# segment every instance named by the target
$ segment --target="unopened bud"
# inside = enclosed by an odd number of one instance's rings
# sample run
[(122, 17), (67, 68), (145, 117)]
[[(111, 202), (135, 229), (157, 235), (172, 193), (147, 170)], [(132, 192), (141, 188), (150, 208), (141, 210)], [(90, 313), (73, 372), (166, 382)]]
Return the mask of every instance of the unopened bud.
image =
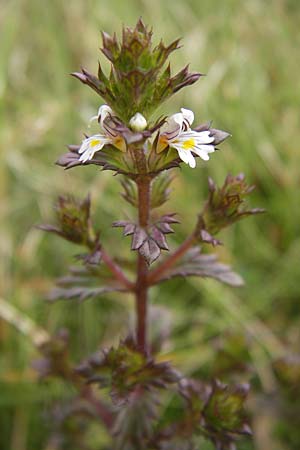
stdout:
[(133, 131), (144, 131), (147, 126), (147, 122), (145, 118), (142, 114), (138, 113), (137, 113), (130, 119), (129, 124), (130, 126)]

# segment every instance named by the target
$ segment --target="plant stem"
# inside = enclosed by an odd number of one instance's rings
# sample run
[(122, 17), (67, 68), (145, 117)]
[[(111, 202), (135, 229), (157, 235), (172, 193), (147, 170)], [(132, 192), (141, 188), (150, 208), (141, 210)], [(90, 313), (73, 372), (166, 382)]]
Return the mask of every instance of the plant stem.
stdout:
[(104, 262), (107, 266), (118, 281), (123, 285), (130, 291), (132, 291), (134, 287), (134, 284), (127, 278), (122, 270), (118, 264), (114, 261), (111, 258), (102, 247), (101, 252), (103, 262)]
[[(110, 256), (104, 249), (101, 245), (101, 254), (102, 260), (106, 265), (114, 276), (115, 279), (129, 291), (133, 291), (135, 287), (134, 283), (131, 282), (126, 276), (122, 269)], [(88, 250), (94, 251), (95, 249), (95, 239), (91, 239), (86, 246), (90, 249)]]
[[(144, 258), (139, 253), (137, 264), (136, 295), (136, 303), (137, 325), (136, 334), (137, 344), (141, 351), (148, 353), (147, 334), (147, 306), (148, 288), (147, 284), (148, 268), (147, 264)], [(141, 175), (136, 181), (138, 189), (138, 202), (139, 226), (145, 228), (148, 226), (150, 210), (150, 190), (151, 178), (146, 175)]]
[(102, 422), (106, 427), (110, 431), (114, 423), (114, 416), (112, 413), (102, 401), (94, 396), (92, 391), (91, 386), (84, 386), (84, 387), (81, 392), (81, 397), (83, 398), (90, 403), (93, 407), (96, 413)]
[(172, 267), (177, 261), (179, 259), (184, 255), (195, 242), (196, 240), (195, 234), (193, 233), (178, 247), (176, 251), (172, 254), (149, 274), (147, 283), (149, 287), (150, 286), (156, 283), (166, 271)]

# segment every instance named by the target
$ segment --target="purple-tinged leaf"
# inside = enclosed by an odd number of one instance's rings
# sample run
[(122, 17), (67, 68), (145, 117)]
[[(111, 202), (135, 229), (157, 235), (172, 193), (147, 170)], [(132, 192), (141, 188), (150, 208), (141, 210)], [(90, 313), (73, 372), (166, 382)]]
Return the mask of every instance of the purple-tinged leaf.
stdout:
[(131, 247), (132, 250), (137, 250), (141, 247), (148, 237), (146, 232), (143, 228), (137, 227), (136, 227), (133, 235)]
[(164, 235), (170, 233), (174, 232), (170, 225), (178, 223), (178, 221), (175, 217), (175, 213), (163, 215), (155, 222), (149, 225), (147, 229), (142, 228), (135, 224), (128, 221), (118, 221), (113, 223), (113, 227), (123, 227), (123, 236), (133, 235), (131, 250), (137, 250), (142, 255), (149, 265), (153, 263), (160, 255), (162, 250), (169, 250), (168, 244)]
[(86, 254), (82, 254), (77, 256), (78, 259), (82, 259), (85, 263), (86, 264), (95, 265), (99, 265), (101, 261), (102, 256), (101, 253), (101, 248), (98, 246), (93, 252)]
[(175, 233), (174, 232), (174, 231), (169, 224), (170, 223), (164, 222), (158, 222), (157, 224), (157, 228), (158, 228), (165, 234)]
[(159, 220), (159, 222), (162, 222), (176, 224), (180, 223), (180, 221), (174, 216), (177, 216), (177, 213), (170, 213), (172, 214), (163, 215)]
[(113, 222), (112, 226), (115, 227), (124, 227), (130, 222), (126, 221), (116, 221), (114, 222)]
[(149, 266), (150, 264), (151, 259), (149, 243), (149, 239), (147, 239), (139, 249), (139, 254), (145, 259), (148, 264)]
[(148, 264), (149, 265), (153, 263), (160, 255), (160, 249), (158, 245), (150, 238), (148, 238), (144, 243), (138, 250), (139, 252), (144, 258)]
[(199, 247), (194, 247), (186, 253), (185, 257), (174, 267), (165, 272), (159, 281), (161, 281), (175, 277), (197, 276), (205, 278), (207, 277), (212, 278), (235, 287), (243, 286), (243, 282), (242, 278), (232, 270), (230, 266), (218, 262), (216, 255), (208, 254), (201, 255)]
[(205, 229), (201, 229), (200, 231), (200, 235), (201, 241), (202, 242), (208, 243), (214, 245), (212, 246), (222, 245), (222, 243), (220, 240), (216, 239), (208, 233)]
[(136, 228), (136, 225), (132, 223), (127, 223), (124, 228), (123, 235), (124, 233), (124, 236), (132, 235), (134, 232)]
[(154, 240), (150, 238), (148, 241), (149, 247), (150, 256), (149, 261), (149, 265), (151, 264), (159, 257), (161, 252), (160, 248)]
[(89, 298), (93, 298), (98, 297), (106, 293), (117, 291), (123, 291), (119, 286), (114, 287), (112, 286), (104, 286), (96, 288), (91, 288), (80, 286), (82, 287), (64, 288), (54, 288), (50, 293), (47, 299), (51, 302), (58, 300), (67, 299), (67, 300), (76, 298), (80, 301), (83, 301)]
[(169, 250), (169, 249), (166, 238), (165, 237), (162, 231), (161, 231), (155, 226), (153, 226), (151, 233), (151, 235), (154, 240), (158, 245), (161, 249), (165, 250)]

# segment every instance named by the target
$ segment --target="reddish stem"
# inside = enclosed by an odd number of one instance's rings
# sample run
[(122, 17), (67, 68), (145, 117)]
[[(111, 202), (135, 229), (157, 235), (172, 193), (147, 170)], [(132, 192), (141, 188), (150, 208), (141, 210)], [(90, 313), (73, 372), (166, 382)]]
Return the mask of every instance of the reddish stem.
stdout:
[(93, 407), (96, 413), (102, 422), (106, 427), (109, 431), (111, 429), (114, 423), (114, 416), (104, 403), (102, 403), (102, 401), (94, 396), (92, 390), (90, 386), (85, 386), (81, 392), (81, 396), (90, 403)]
[(118, 281), (129, 290), (132, 291), (134, 288), (134, 284), (127, 278), (122, 270), (118, 264), (114, 261), (111, 258), (105, 251), (102, 247), (101, 252), (101, 253), (103, 261), (108, 267)]
[(196, 239), (195, 235), (192, 234), (178, 247), (176, 251), (172, 254), (157, 267), (153, 271), (149, 273), (148, 280), (147, 282), (149, 286), (156, 284), (165, 272), (171, 268), (189, 249), (195, 243)]
[[(137, 339), (137, 345), (143, 352), (147, 353), (148, 349), (147, 340), (147, 306), (148, 288), (147, 283), (148, 267), (144, 258), (140, 255), (138, 256), (137, 267), (136, 292), (136, 303), (137, 325), (136, 335)], [(147, 175), (142, 175), (137, 179), (138, 195), (138, 201), (139, 223), (140, 227), (146, 228), (148, 226), (150, 210), (150, 188), (151, 180)]]
[(137, 324), (137, 345), (143, 352), (147, 353), (147, 275), (148, 271), (147, 264), (143, 257), (140, 254), (138, 257), (138, 267), (136, 289), (136, 302)]

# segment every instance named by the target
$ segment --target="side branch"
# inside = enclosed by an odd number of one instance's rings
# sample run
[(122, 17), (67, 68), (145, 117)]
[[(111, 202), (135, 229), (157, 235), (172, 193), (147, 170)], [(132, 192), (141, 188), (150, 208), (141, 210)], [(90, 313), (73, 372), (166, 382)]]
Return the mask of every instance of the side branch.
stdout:
[(135, 287), (134, 283), (133, 283), (126, 277), (124, 273), (120, 267), (106, 252), (102, 247), (101, 252), (103, 262), (107, 265), (111, 272), (120, 283), (130, 291), (133, 291)]
[(90, 386), (84, 386), (84, 387), (81, 392), (81, 397), (85, 399), (87, 402), (91, 404), (95, 411), (95, 412), (99, 418), (109, 431), (110, 430), (111, 430), (113, 426), (114, 422), (115, 419), (113, 414), (102, 401), (94, 396), (92, 390)]

